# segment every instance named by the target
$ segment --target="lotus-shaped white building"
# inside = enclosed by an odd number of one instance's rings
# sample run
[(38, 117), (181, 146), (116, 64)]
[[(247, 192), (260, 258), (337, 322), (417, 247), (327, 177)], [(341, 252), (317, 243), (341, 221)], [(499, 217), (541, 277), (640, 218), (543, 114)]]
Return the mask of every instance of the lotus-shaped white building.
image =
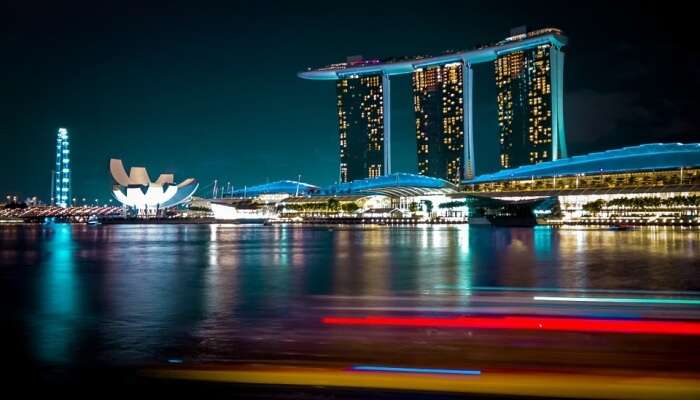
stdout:
[(121, 160), (117, 159), (110, 159), (110, 172), (114, 180), (114, 184), (112, 193), (116, 200), (124, 205), (135, 209), (142, 213), (156, 212), (157, 210), (172, 207), (189, 200), (200, 184), (192, 178), (186, 179), (179, 184), (174, 184), (174, 174), (161, 174), (155, 182), (151, 182), (146, 169), (142, 167), (131, 167), (128, 176)]

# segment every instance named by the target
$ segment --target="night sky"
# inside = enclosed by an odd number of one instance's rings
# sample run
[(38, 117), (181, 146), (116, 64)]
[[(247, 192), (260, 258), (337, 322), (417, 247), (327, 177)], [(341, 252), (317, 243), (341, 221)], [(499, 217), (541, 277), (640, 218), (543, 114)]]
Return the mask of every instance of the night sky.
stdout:
[[(121, 157), (127, 166), (146, 166), (154, 180), (159, 173), (174, 172), (178, 181), (191, 176), (201, 180), (199, 195), (211, 195), (210, 184), (215, 178), (239, 186), (301, 176), (303, 181), (323, 185), (338, 180), (338, 144), (334, 82), (299, 80), (297, 71), (344, 60), (347, 55), (363, 54), (366, 58), (439, 53), (503, 39), (513, 26), (526, 25), (531, 29), (548, 26), (561, 27), (569, 38), (565, 63), (565, 122), (571, 155), (648, 142), (698, 142), (700, 66), (696, 16), (682, 3), (658, 2), (645, 6), (627, 2), (613, 6), (584, 2), (572, 7), (563, 2), (453, 2), (421, 1), (375, 2), (231, 2), (210, 5), (203, 1), (155, 3), (151, 2), (49, 2), (16, 1), (0, 6), (0, 112), (2, 124), (0, 166), (0, 192), (48, 198), (57, 128), (67, 127), (71, 136), (74, 197), (109, 199), (108, 159)], [(497, 170), (496, 105), (492, 63), (475, 67), (476, 136), (477, 174)], [(392, 79), (393, 170), (415, 173), (415, 132), (409, 76)]]

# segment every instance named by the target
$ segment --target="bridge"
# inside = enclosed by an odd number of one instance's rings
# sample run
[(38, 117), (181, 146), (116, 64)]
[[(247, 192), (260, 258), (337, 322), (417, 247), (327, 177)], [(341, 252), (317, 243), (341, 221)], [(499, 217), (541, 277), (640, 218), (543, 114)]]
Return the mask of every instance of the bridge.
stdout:
[(103, 217), (115, 217), (123, 215), (123, 211), (122, 207), (116, 206), (83, 206), (71, 207), (49, 206), (31, 206), (27, 207), (7, 207), (0, 210), (0, 221), (40, 222), (48, 218), (54, 218), (58, 220), (76, 222), (83, 221), (92, 216)]

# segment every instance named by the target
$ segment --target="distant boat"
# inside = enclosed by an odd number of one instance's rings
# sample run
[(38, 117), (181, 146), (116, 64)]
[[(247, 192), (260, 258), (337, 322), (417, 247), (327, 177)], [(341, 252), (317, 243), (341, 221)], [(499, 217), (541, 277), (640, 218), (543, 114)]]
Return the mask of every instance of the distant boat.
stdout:
[(87, 224), (92, 226), (101, 225), (101, 221), (98, 216), (92, 215), (92, 217), (91, 215), (87, 221)]

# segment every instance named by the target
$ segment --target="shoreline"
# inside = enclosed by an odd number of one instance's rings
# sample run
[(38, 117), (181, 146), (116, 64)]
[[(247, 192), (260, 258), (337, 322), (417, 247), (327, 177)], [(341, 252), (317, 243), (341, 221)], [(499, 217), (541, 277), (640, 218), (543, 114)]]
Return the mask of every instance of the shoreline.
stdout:
[[(525, 227), (517, 225), (499, 225), (484, 223), (470, 223), (466, 221), (426, 221), (408, 218), (404, 219), (352, 218), (318, 218), (300, 221), (296, 220), (218, 220), (210, 218), (152, 219), (113, 219), (101, 221), (97, 224), (93, 225), (86, 222), (74, 222), (70, 221), (54, 222), (58, 224), (85, 225), (93, 226), (106, 225), (208, 225), (219, 224), (249, 226), (306, 226), (310, 227), (349, 226), (384, 226), (407, 227), (432, 225), (447, 226), (457, 226), (466, 225), (480, 227)], [(555, 228), (564, 227), (575, 227), (604, 228), (613, 230), (617, 228), (633, 228), (656, 227), (671, 227), (700, 228), (700, 221), (683, 220), (658, 223), (643, 223), (620, 220), (605, 221), (601, 220), (594, 220), (590, 221), (569, 221), (565, 222), (555, 221), (540, 223), (528, 227), (551, 227)], [(26, 221), (14, 219), (12, 220), (0, 220), (0, 226), (33, 225), (47, 225), (39, 221)]]

